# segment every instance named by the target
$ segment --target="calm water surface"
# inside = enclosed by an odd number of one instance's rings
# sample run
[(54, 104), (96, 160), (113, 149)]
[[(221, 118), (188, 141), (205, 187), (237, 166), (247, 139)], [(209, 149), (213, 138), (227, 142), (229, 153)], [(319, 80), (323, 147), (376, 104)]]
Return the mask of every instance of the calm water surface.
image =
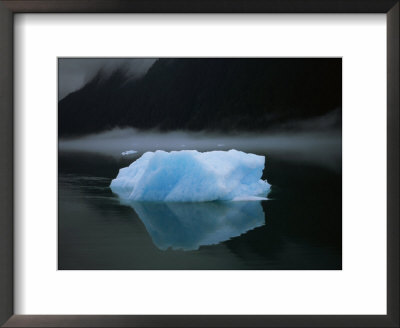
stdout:
[(342, 263), (342, 183), (340, 163), (326, 165), (322, 162), (295, 157), (289, 157), (284, 154), (268, 154), (264, 176), (273, 187), (267, 201), (188, 203), (121, 203), (117, 195), (113, 194), (109, 187), (111, 181), (117, 174), (120, 167), (126, 166), (139, 157), (142, 153), (126, 158), (119, 158), (87, 152), (59, 152), (58, 209), (58, 269), (74, 270), (91, 269), (99, 270), (142, 269), (206, 269), (319, 270), (323, 269), (340, 270)]

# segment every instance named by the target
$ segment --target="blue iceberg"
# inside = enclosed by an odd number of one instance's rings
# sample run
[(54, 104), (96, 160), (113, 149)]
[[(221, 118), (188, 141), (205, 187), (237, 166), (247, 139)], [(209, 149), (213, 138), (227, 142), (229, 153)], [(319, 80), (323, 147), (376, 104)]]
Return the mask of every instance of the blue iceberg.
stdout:
[(117, 176), (111, 183), (110, 187), (121, 199), (131, 201), (170, 202), (197, 202), (239, 200), (250, 200), (261, 199), (266, 196), (270, 188), (269, 184), (261, 179), (266, 157), (234, 150), (224, 151), (199, 152), (195, 150), (187, 150), (166, 152), (159, 150), (155, 152), (147, 152), (129, 166), (120, 170)]
[(135, 154), (138, 152), (135, 150), (127, 150), (129, 151), (125, 151), (121, 153), (122, 156), (126, 156)]
[(265, 216), (260, 201), (248, 201), (246, 202), (239, 201), (235, 202), (212, 202), (190, 203), (173, 202), (167, 203), (133, 202), (129, 203), (144, 224), (154, 244), (161, 250), (166, 250), (168, 249), (190, 251), (197, 250), (200, 246), (215, 245), (230, 239), (241, 235), (255, 228), (265, 225)]

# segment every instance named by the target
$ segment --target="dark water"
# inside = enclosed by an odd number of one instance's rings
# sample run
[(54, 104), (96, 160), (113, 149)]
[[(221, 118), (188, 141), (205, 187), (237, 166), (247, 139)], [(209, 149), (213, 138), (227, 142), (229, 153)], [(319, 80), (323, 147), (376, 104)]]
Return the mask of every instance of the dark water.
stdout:
[(342, 181), (340, 163), (325, 165), (320, 161), (308, 161), (303, 158), (289, 158), (283, 154), (268, 154), (264, 176), (273, 187), (268, 201), (219, 203), (215, 202), (187, 204), (141, 203), (121, 204), (117, 196), (112, 193), (109, 187), (110, 182), (117, 174), (120, 167), (129, 165), (135, 158), (125, 159), (91, 153), (77, 152), (59, 152), (59, 170), (58, 269), (76, 270), (87, 269), (106, 270), (137, 269), (219, 269), (304, 270), (341, 270), (342, 260)]

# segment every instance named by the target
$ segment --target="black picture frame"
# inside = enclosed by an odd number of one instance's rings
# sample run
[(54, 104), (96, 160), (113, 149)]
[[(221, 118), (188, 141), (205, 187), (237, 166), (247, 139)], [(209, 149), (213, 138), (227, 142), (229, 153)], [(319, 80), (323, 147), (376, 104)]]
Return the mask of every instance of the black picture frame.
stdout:
[[(84, 0), (0, 0), (0, 7), (0, 324), (6, 327), (188, 327), (340, 327), (399, 327), (399, 26), (400, 0)], [(384, 13), (387, 17), (387, 315), (240, 315), (236, 316), (222, 315), (203, 316), (199, 315), (115, 315), (14, 315), (13, 304), (13, 206), (13, 147), (13, 18), (15, 13)]]

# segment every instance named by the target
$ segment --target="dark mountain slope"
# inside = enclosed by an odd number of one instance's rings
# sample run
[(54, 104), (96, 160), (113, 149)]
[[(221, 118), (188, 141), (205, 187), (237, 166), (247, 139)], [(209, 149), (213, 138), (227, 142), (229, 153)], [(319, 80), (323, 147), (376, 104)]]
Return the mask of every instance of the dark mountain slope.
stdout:
[(341, 59), (215, 59), (159, 59), (141, 79), (131, 81), (123, 70), (118, 70), (109, 76), (99, 73), (96, 77), (81, 89), (67, 96), (59, 102), (59, 135), (63, 136), (90, 133), (118, 126), (129, 126), (142, 129), (157, 128), (164, 130), (182, 129), (189, 130), (200, 130), (204, 129), (221, 131), (244, 130), (264, 130), (289, 120), (305, 119), (325, 114), (333, 110), (341, 107), (342, 89)]

